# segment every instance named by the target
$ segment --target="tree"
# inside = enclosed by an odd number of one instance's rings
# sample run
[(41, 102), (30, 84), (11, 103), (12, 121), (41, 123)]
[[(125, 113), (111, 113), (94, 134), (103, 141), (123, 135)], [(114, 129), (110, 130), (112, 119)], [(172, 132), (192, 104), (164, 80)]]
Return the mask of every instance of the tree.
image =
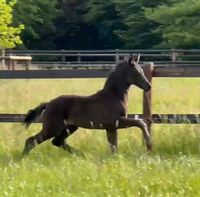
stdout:
[(12, 13), (13, 11), (13, 7), (15, 3), (15, 1), (11, 1), (8, 3), (7, 4), (6, 0), (0, 0), (0, 49), (11, 48), (15, 47), (18, 44), (22, 44), (22, 40), (20, 38), (20, 33), (24, 27), (21, 23), (19, 26), (15, 27), (12, 26), (13, 17)]
[(115, 30), (123, 28), (123, 22), (121, 18), (121, 17), (116, 9), (116, 5), (114, 0), (101, 0), (103, 1), (95, 0), (89, 0), (87, 4), (87, 12), (84, 17), (85, 21), (89, 24), (93, 25), (96, 29), (98, 33), (99, 43), (100, 48), (104, 49), (117, 48), (121, 47), (123, 46), (121, 38), (116, 34)]
[(56, 19), (54, 24), (56, 28), (56, 31), (54, 41), (57, 49), (93, 49), (96, 38), (94, 39), (96, 35), (96, 31), (93, 27), (92, 25), (88, 24), (84, 21), (83, 17), (86, 12), (86, 4), (87, 0), (59, 0), (58, 3), (58, 7), (59, 13)]
[(200, 24), (199, 20), (200, 14), (200, 0), (183, 0), (185, 1), (176, 0), (170, 5), (162, 5), (155, 9), (146, 9), (146, 17), (160, 25), (158, 27), (154, 28), (153, 31), (162, 35), (162, 40), (157, 47), (180, 48), (200, 48), (200, 39), (199, 35), (200, 29)]
[(165, 4), (169, 2), (169, 0), (156, 0), (152, 1), (146, 0), (114, 0), (116, 4), (116, 8), (118, 12), (122, 19), (124, 26), (115, 31), (120, 38), (124, 41), (126, 49), (127, 48), (152, 48), (152, 47), (160, 42), (162, 38), (159, 32), (152, 32), (152, 29), (155, 29), (158, 25), (156, 22), (146, 17), (145, 13), (145, 9), (148, 8), (154, 8), (161, 4)]
[(56, 9), (57, 1), (58, 0), (18, 0), (18, 2), (15, 6), (14, 8), (15, 24), (23, 23), (25, 27), (25, 29), (22, 34), (22, 39), (24, 40), (24, 44), (26, 48), (37, 49), (50, 49), (54, 47), (53, 38), (53, 37), (55, 33), (54, 21), (57, 16), (58, 12), (57, 7)]

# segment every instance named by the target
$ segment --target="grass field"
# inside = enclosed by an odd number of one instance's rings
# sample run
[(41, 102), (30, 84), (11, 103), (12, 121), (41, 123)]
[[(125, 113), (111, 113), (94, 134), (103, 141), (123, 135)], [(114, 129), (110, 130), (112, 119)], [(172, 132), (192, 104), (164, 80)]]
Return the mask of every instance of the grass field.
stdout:
[[(74, 155), (70, 155), (62, 150), (52, 146), (50, 141), (44, 143), (33, 150), (28, 157), (21, 160), (20, 155), (23, 148), (25, 139), (30, 136), (39, 131), (41, 125), (35, 123), (26, 131), (22, 124), (8, 124), (2, 123), (0, 126), (0, 196), (12, 196), (17, 197), (36, 196), (47, 197), (45, 196), (58, 197), (69, 196), (94, 197), (98, 196), (101, 197), (164, 196), (162, 197), (171, 196), (200, 196), (200, 125), (153, 125), (153, 131), (154, 151), (150, 154), (146, 154), (140, 130), (133, 128), (119, 131), (119, 147), (118, 154), (112, 155), (107, 144), (105, 132), (81, 129), (68, 139), (69, 144), (77, 148), (80, 152)], [(104, 79), (74, 80), (0, 80), (0, 113), (26, 113), (26, 111), (42, 102), (63, 94), (76, 94), (87, 95), (100, 89), (103, 85)], [(155, 79), (153, 82), (153, 113), (200, 113), (200, 79)], [(136, 113), (141, 113), (142, 109), (141, 103), (142, 95), (142, 91), (137, 88), (131, 88), (129, 96), (129, 112)]]

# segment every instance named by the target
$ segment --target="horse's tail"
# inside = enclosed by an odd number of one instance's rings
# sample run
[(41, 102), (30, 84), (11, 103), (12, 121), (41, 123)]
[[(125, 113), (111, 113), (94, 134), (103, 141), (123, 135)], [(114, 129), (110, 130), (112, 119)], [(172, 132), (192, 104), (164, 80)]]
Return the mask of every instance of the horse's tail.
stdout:
[(35, 121), (36, 119), (42, 112), (46, 107), (46, 104), (48, 103), (41, 103), (40, 105), (33, 109), (29, 110), (24, 120), (24, 123), (27, 129), (29, 127), (31, 123)]

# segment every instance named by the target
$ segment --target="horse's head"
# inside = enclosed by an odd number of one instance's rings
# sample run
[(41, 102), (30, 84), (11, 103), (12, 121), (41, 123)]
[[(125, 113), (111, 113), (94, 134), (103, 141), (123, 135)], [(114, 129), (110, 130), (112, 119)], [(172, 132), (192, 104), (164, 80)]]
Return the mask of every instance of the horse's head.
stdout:
[(128, 83), (132, 84), (137, 86), (145, 91), (149, 91), (151, 87), (151, 85), (150, 83), (145, 76), (142, 68), (139, 64), (140, 56), (139, 54), (137, 57), (130, 55), (128, 62), (128, 70), (127, 75)]

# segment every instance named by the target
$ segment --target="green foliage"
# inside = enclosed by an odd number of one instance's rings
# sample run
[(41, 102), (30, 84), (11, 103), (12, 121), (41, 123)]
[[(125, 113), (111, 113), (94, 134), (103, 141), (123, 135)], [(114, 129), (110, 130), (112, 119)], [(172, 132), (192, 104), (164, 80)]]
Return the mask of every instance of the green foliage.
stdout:
[(98, 46), (98, 39), (96, 35), (96, 29), (92, 26), (88, 24), (86, 24), (83, 17), (86, 11), (86, 6), (87, 0), (67, 0), (65, 1), (59, 1), (58, 4), (59, 13), (56, 19), (54, 24), (56, 28), (56, 33), (54, 39), (56, 47), (56, 48), (63, 49), (94, 49), (97, 44)]
[(18, 2), (15, 6), (14, 8), (15, 24), (23, 23), (25, 26), (25, 30), (22, 35), (22, 38), (24, 42), (24, 45), (29, 48), (44, 48), (46, 49), (54, 47), (54, 46), (51, 40), (55, 32), (55, 28), (53, 24), (53, 20), (54, 20), (58, 13), (56, 8), (57, 0), (18, 0)]
[(147, 8), (154, 8), (161, 4), (165, 3), (168, 0), (156, 0), (152, 1), (146, 0), (125, 0), (123, 1), (119, 0), (115, 0), (116, 4), (116, 9), (118, 10), (119, 14), (122, 18), (123, 24), (124, 24), (124, 28), (122, 29), (118, 29), (116, 32), (118, 36), (122, 38), (122, 40), (124, 40), (126, 49), (127, 48), (150, 48), (160, 42), (161, 38), (160, 34), (156, 32), (152, 32), (153, 27), (154, 28), (158, 26), (157, 25), (154, 21), (150, 20), (146, 17), (144, 9)]
[(18, 44), (22, 44), (22, 42), (20, 38), (20, 33), (24, 27), (21, 23), (18, 27), (14, 27), (12, 26), (13, 18), (12, 11), (13, 13), (13, 7), (15, 3), (15, 1), (10, 1), (8, 4), (6, 0), (0, 0), (0, 48), (3, 49), (8, 48), (12, 48), (16, 46)]
[(159, 25), (158, 27), (154, 29), (154, 32), (163, 34), (162, 35), (163, 40), (159, 45), (159, 47), (182, 48), (199, 48), (200, 44), (200, 39), (199, 35), (200, 29), (199, 17), (200, 9), (200, 0), (186, 0), (182, 1), (178, 0), (173, 2), (173, 4), (168, 6), (166, 5), (159, 6), (158, 8), (154, 9), (147, 9), (146, 12), (146, 16), (150, 19), (158, 23)]
[[(14, 9), (14, 25), (25, 24), (25, 29), (22, 35), (25, 47), (32, 49), (104, 49), (127, 48), (141, 48), (143, 49), (159, 47), (170, 48), (199, 48), (200, 40), (198, 35), (200, 28), (199, 22), (200, 0), (156, 0), (152, 1), (146, 0), (104, 0), (100, 1), (96, 0), (19, 0)], [(9, 20), (8, 16), (5, 20)], [(10, 31), (13, 32), (12, 28)]]
[(100, 1), (96, 0), (89, 0), (87, 4), (87, 12), (84, 17), (86, 22), (93, 25), (98, 31), (98, 35), (101, 45), (104, 49), (115, 48), (122, 46), (122, 42), (120, 37), (117, 35), (115, 31), (120, 28), (123, 28), (123, 24), (122, 19), (116, 9), (116, 5), (114, 0), (104, 0)]
[[(0, 123), (0, 196), (29, 197), (29, 196), (40, 197), (44, 197), (48, 196), (57, 197), (69, 196), (74, 197), (85, 197), (118, 196), (123, 197), (144, 196), (185, 196), (189, 197), (200, 196), (200, 140), (199, 125), (153, 125), (152, 131), (153, 135), (154, 149), (153, 153), (147, 155), (140, 130), (135, 128), (125, 129), (119, 131), (119, 149), (116, 155), (111, 155), (104, 131), (93, 131), (81, 128), (68, 139), (68, 143), (79, 150), (79, 154), (71, 155), (58, 148), (52, 146), (50, 141), (42, 144), (37, 147), (25, 158), (21, 160), (20, 156), (26, 138), (36, 133), (41, 129), (41, 125), (34, 124), (26, 131), (22, 124)], [(0, 109), (1, 113), (24, 113), (35, 106), (39, 103), (63, 94), (76, 94), (87, 95), (95, 92), (103, 86), (104, 80), (98, 79), (48, 80), (1, 80), (0, 98)], [(156, 78), (153, 82), (153, 109), (154, 113), (199, 113), (200, 106), (199, 97), (200, 83), (199, 79), (160, 79)], [(137, 88), (130, 88), (129, 103), (129, 107), (133, 113), (141, 113), (142, 95), (142, 91)]]

